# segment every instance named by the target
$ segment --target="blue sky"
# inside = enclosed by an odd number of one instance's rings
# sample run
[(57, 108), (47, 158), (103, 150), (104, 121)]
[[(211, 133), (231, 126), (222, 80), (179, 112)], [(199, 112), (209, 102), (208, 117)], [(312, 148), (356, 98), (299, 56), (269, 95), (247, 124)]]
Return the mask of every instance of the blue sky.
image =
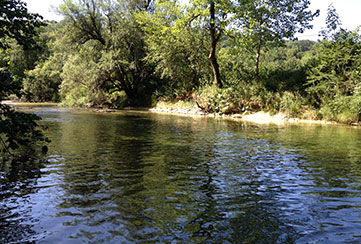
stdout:
[[(318, 33), (325, 24), (325, 20), (327, 13), (327, 7), (332, 2), (340, 17), (342, 23), (342, 27), (352, 30), (361, 25), (361, 0), (311, 0), (311, 4), (310, 8), (313, 10), (320, 9), (321, 13), (319, 17), (313, 21), (314, 29), (312, 30), (307, 30), (303, 35), (298, 35), (299, 39), (305, 39), (318, 40)], [(56, 15), (52, 10), (52, 6), (57, 6), (63, 2), (63, 0), (23, 0), (28, 3), (28, 8), (31, 12), (35, 12), (41, 14), (45, 19), (50, 20), (61, 20), (61, 16)]]

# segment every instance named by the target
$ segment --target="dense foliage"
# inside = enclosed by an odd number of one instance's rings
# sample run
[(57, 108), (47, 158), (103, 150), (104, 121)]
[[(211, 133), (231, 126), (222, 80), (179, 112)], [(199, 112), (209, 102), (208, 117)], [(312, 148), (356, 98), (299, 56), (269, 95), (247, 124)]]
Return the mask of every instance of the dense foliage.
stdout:
[[(21, 86), (23, 81), (26, 77), (26, 70), (34, 67), (34, 62), (39, 59), (35, 52), (41, 49), (33, 38), (36, 33), (37, 28), (43, 25), (40, 15), (28, 13), (26, 6), (23, 2), (16, 0), (2, 0), (0, 3), (0, 95), (0, 102), (7, 96), (13, 94), (21, 94)], [(0, 103), (0, 170), (1, 172), (7, 160), (11, 159), (14, 164), (19, 162), (27, 161), (33, 156), (34, 150), (33, 146), (36, 142), (45, 140), (37, 123), (40, 118), (33, 114), (28, 114), (16, 111), (9, 106)]]
[(333, 35), (331, 41), (325, 40), (320, 43), (317, 48), (318, 54), (313, 61), (314, 65), (309, 71), (308, 82), (311, 86), (307, 90), (312, 98), (312, 102), (315, 107), (320, 109), (320, 113), (324, 118), (346, 122), (358, 122), (361, 118), (361, 96), (360, 92), (361, 70), (361, 36), (359, 31), (349, 31), (341, 29)]
[(58, 7), (58, 12), (64, 16), (64, 20), (58, 23), (47, 23), (46, 27), (34, 26), (34, 30), (38, 35), (34, 40), (39, 50), (35, 53), (30, 50), (18, 48), (21, 42), (6, 40), (7, 45), (0, 51), (0, 65), (8, 71), (1, 74), (3, 80), (10, 79), (19, 86), (15, 93), (24, 100), (37, 101), (59, 101), (68, 106), (100, 106), (113, 107), (136, 106), (151, 106), (160, 100), (185, 100), (192, 101), (207, 112), (230, 113), (263, 110), (274, 112), (285, 112), (291, 116), (335, 120), (350, 123), (359, 121), (361, 100), (359, 93), (360, 69), (360, 34), (358, 29), (353, 31), (342, 29), (336, 10), (330, 5), (326, 24), (320, 35), (322, 41), (294, 41), (295, 34), (311, 27), (310, 23), (320, 12), (310, 12), (308, 0), (287, 1), (241, 0), (236, 1), (202, 0), (192, 0), (187, 3), (174, 1), (106, 0), (67, 0)]

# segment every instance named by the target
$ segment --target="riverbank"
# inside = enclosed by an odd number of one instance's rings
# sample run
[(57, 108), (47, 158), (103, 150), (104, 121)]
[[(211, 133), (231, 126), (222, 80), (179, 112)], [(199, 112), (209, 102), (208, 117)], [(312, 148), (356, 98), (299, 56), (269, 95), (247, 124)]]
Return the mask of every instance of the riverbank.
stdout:
[[(265, 112), (261, 111), (252, 113), (247, 112), (242, 114), (238, 113), (232, 114), (226, 114), (206, 113), (196, 106), (191, 103), (185, 103), (181, 102), (173, 103), (160, 102), (153, 108), (148, 110), (153, 113), (170, 114), (175, 114), (185, 116), (195, 116), (202, 117), (206, 116), (208, 117), (230, 119), (238, 121), (245, 121), (260, 124), (284, 124), (289, 123), (293, 124), (297, 123), (310, 124), (326, 124), (331, 125), (342, 124), (333, 121), (319, 120), (308, 119), (292, 118), (284, 113), (270, 114), (269, 112)], [(360, 125), (355, 123), (354, 125)]]
[[(260, 124), (294, 124), (298, 123), (303, 124), (315, 124), (340, 125), (342, 124), (333, 121), (319, 120), (308, 119), (292, 118), (287, 115), (288, 114), (282, 113), (272, 114), (268, 112), (261, 111), (252, 113), (247, 112), (247, 113), (224, 114), (208, 113), (205, 112), (192, 103), (189, 103), (180, 101), (175, 103), (158, 102), (156, 106), (152, 108), (139, 108), (129, 107), (122, 109), (96, 108), (91, 108), (94, 112), (103, 113), (110, 113), (122, 111), (147, 111), (152, 113), (165, 114), (178, 115), (183, 116), (206, 117), (221, 119), (226, 119), (238, 121), (243, 121), (255, 123)], [(11, 100), (5, 100), (0, 103), (7, 104), (13, 106), (30, 106), (35, 104), (38, 106), (57, 106), (57, 103), (50, 103), (46, 102), (40, 103), (22, 102)], [(360, 123), (354, 123), (353, 126), (360, 126)]]
[(49, 102), (35, 102), (37, 103), (29, 102), (25, 102), (13, 100), (2, 100), (4, 101), (0, 101), (1, 104), (4, 104), (12, 106), (30, 106), (35, 104), (39, 106), (57, 106), (58, 104), (59, 103)]

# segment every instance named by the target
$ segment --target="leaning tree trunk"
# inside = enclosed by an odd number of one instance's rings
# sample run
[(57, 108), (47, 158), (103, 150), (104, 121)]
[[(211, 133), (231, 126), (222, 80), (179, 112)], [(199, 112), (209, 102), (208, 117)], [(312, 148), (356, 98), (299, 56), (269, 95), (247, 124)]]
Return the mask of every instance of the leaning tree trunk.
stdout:
[(209, 59), (213, 70), (214, 78), (214, 83), (218, 88), (222, 88), (223, 85), (220, 76), (219, 65), (217, 61), (216, 54), (216, 47), (219, 37), (216, 36), (215, 16), (215, 5), (214, 1), (211, 1), (210, 6), (210, 28), (211, 42), (211, 46), (209, 55)]

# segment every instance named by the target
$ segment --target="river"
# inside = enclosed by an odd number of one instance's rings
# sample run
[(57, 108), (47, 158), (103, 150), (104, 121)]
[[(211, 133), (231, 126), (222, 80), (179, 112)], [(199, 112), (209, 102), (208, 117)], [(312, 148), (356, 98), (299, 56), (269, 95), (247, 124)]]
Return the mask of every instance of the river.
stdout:
[(48, 153), (48, 161), (41, 169), (10, 179), (1, 179), (0, 198), (0, 243), (357, 243), (361, 242), (361, 128), (345, 126), (305, 125), (264, 125), (206, 118), (196, 118), (138, 112), (97, 113), (86, 111), (73, 111), (51, 107), (33, 107), (31, 111), (43, 117), (41, 124), (48, 127), (46, 134), (51, 140)]

